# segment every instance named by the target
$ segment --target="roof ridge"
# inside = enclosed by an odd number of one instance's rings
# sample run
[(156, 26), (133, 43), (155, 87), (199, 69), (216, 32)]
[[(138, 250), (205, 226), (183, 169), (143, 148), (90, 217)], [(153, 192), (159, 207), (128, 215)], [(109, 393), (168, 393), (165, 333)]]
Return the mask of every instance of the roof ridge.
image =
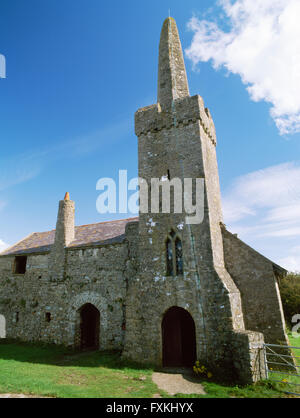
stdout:
[(257, 250), (250, 245), (245, 242), (240, 238), (239, 239), (238, 235), (233, 233), (226, 228), (224, 227), (223, 226), (222, 230), (229, 234), (234, 238), (239, 241), (245, 246), (246, 246), (251, 250), (264, 259), (269, 262), (275, 267), (283, 271), (287, 272), (287, 270), (276, 263), (266, 256), (262, 254)]
[(116, 222), (127, 221), (135, 219), (139, 219), (139, 216), (137, 216), (135, 217), (127, 218), (114, 220), (99, 222), (97, 222), (89, 224), (79, 225), (75, 226), (75, 228), (80, 227), (90, 226), (93, 225), (98, 225), (108, 223)]
[[(75, 225), (75, 228), (78, 228), (87, 226), (98, 225), (108, 223), (116, 222), (127, 221), (137, 219), (139, 219), (139, 216), (136, 216), (136, 217), (120, 219), (107, 221), (98, 222), (90, 223), (92, 224)], [(57, 231), (55, 230), (57, 229), (52, 229), (48, 231), (37, 231), (33, 232), (13, 245), (14, 246), (27, 239), (32, 235), (37, 234), (44, 234)], [(11, 248), (10, 246), (9, 248)]]

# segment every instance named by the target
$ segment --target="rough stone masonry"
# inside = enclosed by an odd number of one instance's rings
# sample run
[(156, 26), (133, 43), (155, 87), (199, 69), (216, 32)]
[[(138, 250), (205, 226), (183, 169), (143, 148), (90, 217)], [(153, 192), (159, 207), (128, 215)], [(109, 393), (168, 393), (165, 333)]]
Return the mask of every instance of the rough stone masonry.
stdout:
[(135, 129), (138, 140), (139, 176), (150, 184), (152, 178), (203, 178), (205, 186), (204, 219), (201, 224), (189, 225), (185, 223), (186, 213), (142, 213), (136, 218), (75, 227), (75, 205), (68, 195), (60, 202), (56, 230), (43, 233), (34, 233), (0, 255), (0, 335), (25, 341), (42, 341), (84, 349), (120, 349), (124, 358), (157, 366), (192, 366), (196, 359), (207, 365), (213, 372), (229, 376), (238, 382), (247, 383), (256, 381), (264, 377), (262, 346), (264, 341), (271, 343), (287, 343), (284, 320), (277, 280), (285, 271), (244, 243), (228, 231), (223, 223), (216, 152), (216, 133), (211, 115), (200, 96), (190, 96), (180, 39), (174, 19), (168, 17), (163, 25), (159, 49), (158, 103), (138, 110), (135, 116)]

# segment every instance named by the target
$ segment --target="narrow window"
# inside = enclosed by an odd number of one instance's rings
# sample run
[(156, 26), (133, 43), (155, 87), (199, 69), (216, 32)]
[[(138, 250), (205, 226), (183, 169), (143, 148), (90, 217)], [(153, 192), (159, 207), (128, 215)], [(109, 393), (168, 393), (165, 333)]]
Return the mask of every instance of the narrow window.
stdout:
[(176, 275), (183, 275), (183, 251), (182, 242), (178, 235), (176, 234), (174, 230), (171, 230), (167, 239), (166, 244), (167, 271), (167, 276)]
[(182, 244), (181, 240), (177, 237), (175, 243), (176, 262), (176, 274), (178, 275), (182, 275), (183, 273), (183, 257)]
[(26, 273), (27, 257), (28, 256), (17, 256), (15, 257), (14, 268), (14, 273), (17, 274), (24, 274)]
[(166, 243), (167, 259), (167, 276), (169, 276), (173, 275), (173, 257), (172, 242), (170, 238), (169, 237)]
[(48, 312), (46, 314), (46, 322), (50, 323), (51, 319), (51, 314), (52, 313)]
[(15, 312), (15, 322), (18, 323), (19, 321), (19, 312)]
[(168, 168), (167, 173), (168, 180), (171, 180), (170, 172)]

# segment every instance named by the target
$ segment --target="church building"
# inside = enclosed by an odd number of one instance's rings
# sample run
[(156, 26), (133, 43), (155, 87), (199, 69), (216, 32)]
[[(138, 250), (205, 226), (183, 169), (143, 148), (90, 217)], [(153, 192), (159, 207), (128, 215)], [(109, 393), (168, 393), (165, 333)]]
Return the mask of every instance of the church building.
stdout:
[(214, 372), (230, 376), (238, 382), (249, 383), (264, 378), (264, 361), (262, 348), (264, 343), (287, 344), (284, 319), (278, 285), (278, 280), (286, 271), (250, 247), (226, 229), (223, 221), (216, 151), (217, 140), (213, 120), (200, 95), (190, 96), (181, 44), (174, 19), (168, 17), (163, 24), (159, 48), (158, 92), (157, 103), (138, 110), (135, 115), (135, 132), (138, 139), (139, 177), (151, 184), (152, 178), (204, 179), (204, 217), (202, 223), (190, 224), (186, 222), (187, 213), (140, 212), (139, 217), (75, 227), (75, 205), (68, 193), (59, 204), (56, 230), (32, 234), (0, 254), (0, 336), (32, 342), (37, 341), (59, 344), (78, 349), (121, 350), (123, 358), (158, 367), (191, 367), (197, 359)]

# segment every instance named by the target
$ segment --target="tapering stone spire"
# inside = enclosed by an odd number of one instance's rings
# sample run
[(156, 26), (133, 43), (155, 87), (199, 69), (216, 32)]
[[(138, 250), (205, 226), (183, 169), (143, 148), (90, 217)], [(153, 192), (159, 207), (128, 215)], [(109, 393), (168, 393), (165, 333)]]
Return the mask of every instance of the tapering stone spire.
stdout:
[(158, 100), (163, 110), (167, 110), (171, 108), (172, 101), (178, 98), (189, 96), (189, 90), (186, 72), (182, 50), (181, 44), (176, 23), (173, 18), (169, 17), (164, 22), (161, 33), (159, 52), (158, 92)]

